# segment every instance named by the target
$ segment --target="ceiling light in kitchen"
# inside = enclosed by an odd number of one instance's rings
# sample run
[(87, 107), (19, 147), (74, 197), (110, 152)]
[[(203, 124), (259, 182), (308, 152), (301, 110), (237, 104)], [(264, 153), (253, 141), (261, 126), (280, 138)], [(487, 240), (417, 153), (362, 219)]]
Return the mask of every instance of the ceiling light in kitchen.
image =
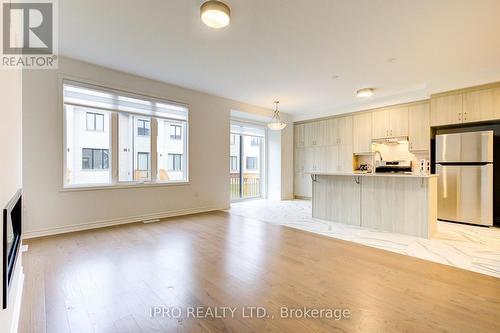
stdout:
[(230, 23), (230, 9), (224, 2), (214, 0), (210, 0), (203, 3), (200, 8), (201, 14), (201, 19), (203, 23), (210, 27), (215, 28), (222, 28), (226, 26)]
[(373, 96), (374, 92), (374, 89), (372, 88), (365, 88), (357, 90), (356, 95), (358, 97), (369, 97)]

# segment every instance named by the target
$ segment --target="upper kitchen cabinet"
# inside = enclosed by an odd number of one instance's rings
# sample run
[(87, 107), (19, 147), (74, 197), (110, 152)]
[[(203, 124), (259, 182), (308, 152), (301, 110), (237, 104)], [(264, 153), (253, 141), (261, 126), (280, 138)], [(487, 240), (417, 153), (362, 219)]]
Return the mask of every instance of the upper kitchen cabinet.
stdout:
[(372, 114), (372, 134), (373, 138), (384, 138), (389, 136), (390, 118), (390, 114), (388, 109), (381, 109), (383, 110), (374, 111)]
[[(465, 123), (492, 120), (500, 118), (500, 111), (498, 108), (500, 105), (500, 88), (493, 89), (487, 89), (476, 91), (466, 92), (463, 97), (463, 122)], [(497, 104), (496, 109), (495, 104)]]
[(437, 96), (431, 98), (431, 126), (438, 126), (462, 123), (463, 105), (463, 94), (455, 94), (453, 95)]
[(294, 137), (295, 147), (304, 147), (305, 143), (305, 124), (298, 124), (294, 126)]
[(408, 106), (403, 106), (401, 107), (395, 107), (389, 109), (390, 119), (390, 126), (389, 128), (390, 132), (390, 136), (393, 137), (408, 136), (409, 118), (409, 110)]
[(430, 151), (430, 108), (428, 102), (423, 104), (418, 104), (409, 106), (409, 151)]
[(343, 117), (337, 118), (337, 137), (338, 141), (336, 140), (335, 139), (336, 143), (343, 145), (352, 145), (353, 137), (353, 117), (351, 116), (345, 116), (347, 117)]
[(442, 95), (432, 96), (431, 101), (431, 126), (438, 126), (496, 120), (500, 119), (500, 87), (495, 87), (490, 85), (486, 87), (475, 87), (462, 90), (459, 92)]
[(328, 120), (323, 120), (321, 121), (317, 121), (304, 124), (305, 126), (304, 131), (305, 141), (305, 146), (321, 146), (325, 144), (327, 136), (327, 130)]
[(408, 136), (408, 106), (402, 106), (398, 107), (385, 108), (381, 110), (375, 111), (372, 114), (372, 135), (374, 139), (391, 137)]
[(353, 152), (358, 154), (371, 152), (372, 136), (372, 114), (368, 112), (367, 113), (355, 114), (353, 117)]

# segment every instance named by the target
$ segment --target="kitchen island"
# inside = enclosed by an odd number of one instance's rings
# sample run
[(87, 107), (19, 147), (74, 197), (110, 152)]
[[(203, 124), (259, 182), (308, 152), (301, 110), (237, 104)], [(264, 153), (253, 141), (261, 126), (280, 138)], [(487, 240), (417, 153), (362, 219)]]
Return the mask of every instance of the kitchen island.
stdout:
[(371, 173), (340, 172), (336, 173), (312, 173), (312, 213), (314, 218), (364, 227), (385, 231), (429, 238), (436, 232), (437, 224), (437, 175), (388, 173)]

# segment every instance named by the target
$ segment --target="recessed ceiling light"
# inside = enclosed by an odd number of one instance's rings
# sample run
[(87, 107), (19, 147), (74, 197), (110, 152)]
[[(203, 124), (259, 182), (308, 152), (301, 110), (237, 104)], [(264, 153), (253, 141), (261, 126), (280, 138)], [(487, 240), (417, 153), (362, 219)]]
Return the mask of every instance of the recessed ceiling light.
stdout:
[(215, 28), (222, 28), (226, 26), (230, 23), (230, 9), (224, 2), (214, 0), (210, 0), (203, 3), (200, 8), (201, 14), (201, 19), (203, 23), (210, 27)]
[(386, 60), (391, 63), (392, 63), (396, 61), (397, 59), (393, 57), (391, 57)]
[(372, 88), (365, 88), (357, 90), (356, 95), (358, 97), (369, 97), (373, 96), (374, 92), (374, 89)]
[(331, 78), (333, 79), (337, 79), (341, 76), (337, 75), (332, 75)]

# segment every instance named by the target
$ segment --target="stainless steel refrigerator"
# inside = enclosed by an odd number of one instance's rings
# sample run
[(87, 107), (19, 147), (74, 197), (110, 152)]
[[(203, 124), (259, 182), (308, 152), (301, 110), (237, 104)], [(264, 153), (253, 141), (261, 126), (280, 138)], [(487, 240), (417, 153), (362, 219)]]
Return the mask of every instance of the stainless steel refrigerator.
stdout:
[(436, 172), (439, 176), (438, 181), (438, 219), (448, 221), (467, 223), (486, 226), (493, 226), (493, 131), (471, 132), (436, 135)]

